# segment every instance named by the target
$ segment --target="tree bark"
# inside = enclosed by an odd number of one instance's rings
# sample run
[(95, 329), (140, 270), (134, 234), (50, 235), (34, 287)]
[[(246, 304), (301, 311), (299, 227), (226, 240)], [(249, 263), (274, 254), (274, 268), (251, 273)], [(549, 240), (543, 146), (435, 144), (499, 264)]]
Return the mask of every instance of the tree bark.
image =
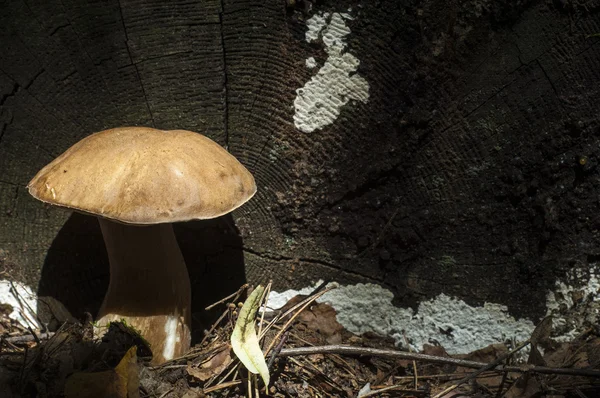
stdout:
[[(444, 292), (477, 306), (489, 301), (506, 304), (513, 315), (538, 319), (545, 314), (546, 293), (565, 272), (577, 266), (585, 270), (599, 261), (598, 141), (598, 37), (598, 7), (571, 2), (521, 1), (442, 1), (296, 2), (251, 0), (195, 1), (124, 0), (104, 2), (7, 0), (1, 2), (0, 105), (0, 247), (5, 269), (17, 278), (52, 291), (39, 279), (67, 257), (79, 253), (78, 262), (89, 264), (81, 274), (62, 270), (54, 284), (67, 283), (71, 291), (95, 291), (92, 301), (99, 302), (108, 279), (105, 259), (97, 247), (98, 232), (92, 231), (90, 240), (51, 255), (61, 233), (78, 233), (64, 228), (68, 214), (42, 206), (29, 198), (24, 187), (35, 172), (78, 140), (94, 131), (127, 124), (200, 131), (226, 147), (256, 176), (258, 187), (257, 197), (233, 214), (237, 230), (225, 221), (218, 229), (239, 236), (206, 255), (216, 261), (234, 251), (243, 254), (243, 278), (253, 282), (274, 279), (276, 289), (305, 284), (314, 279), (380, 283), (393, 290), (398, 301), (411, 305)], [(296, 91), (319, 72), (305, 66), (310, 56), (321, 66), (329, 55), (322, 39), (306, 42), (307, 20), (318, 12), (349, 13), (345, 51), (361, 61), (356, 73), (369, 83), (368, 101), (348, 101), (332, 124), (307, 134), (294, 125)], [(182, 226), (189, 236), (199, 233), (196, 227)]]

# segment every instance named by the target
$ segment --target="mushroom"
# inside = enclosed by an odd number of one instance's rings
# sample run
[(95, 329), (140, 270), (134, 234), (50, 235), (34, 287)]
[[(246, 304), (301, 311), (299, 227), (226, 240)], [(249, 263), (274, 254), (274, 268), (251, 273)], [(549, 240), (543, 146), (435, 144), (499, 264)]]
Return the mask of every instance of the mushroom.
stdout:
[(97, 325), (101, 327), (111, 322), (124, 320), (141, 334), (148, 342), (153, 352), (152, 364), (158, 364), (184, 354), (190, 348), (191, 332), (191, 289), (187, 268), (173, 232), (172, 223), (213, 218), (229, 213), (250, 199), (256, 191), (255, 179), (246, 168), (222, 147), (201, 134), (182, 130), (165, 131), (142, 127), (122, 127), (95, 133), (78, 142), (42, 169), (28, 184), (30, 194), (43, 202), (97, 216), (106, 246), (110, 265), (110, 280), (108, 289), (98, 314)]

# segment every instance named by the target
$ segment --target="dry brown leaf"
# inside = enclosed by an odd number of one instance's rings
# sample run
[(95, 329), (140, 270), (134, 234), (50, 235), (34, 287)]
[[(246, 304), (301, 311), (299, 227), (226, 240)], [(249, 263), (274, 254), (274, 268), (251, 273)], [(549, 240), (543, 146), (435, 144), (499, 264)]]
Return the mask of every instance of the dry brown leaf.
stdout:
[(530, 353), (527, 362), (528, 364), (540, 366), (546, 366), (546, 362), (537, 347), (537, 345), (531, 345), (530, 349)]
[(231, 346), (228, 344), (223, 344), (222, 346), (215, 349), (212, 355), (208, 357), (198, 365), (194, 364), (188, 364), (187, 369), (188, 374), (201, 381), (205, 381), (220, 373), (232, 362), (231, 351)]
[(547, 316), (536, 326), (530, 338), (531, 344), (535, 346), (540, 345), (543, 347), (547, 346), (550, 341), (550, 336), (552, 332), (552, 316)]
[(65, 398), (92, 398), (101, 397), (124, 398), (139, 398), (139, 376), (137, 362), (137, 347), (135, 346), (130, 348), (115, 368), (107, 371), (91, 373), (79, 372), (72, 375), (68, 378), (65, 387)]
[(426, 355), (430, 355), (440, 357), (449, 357), (449, 355), (443, 347), (439, 345), (433, 345), (424, 343), (423, 347), (421, 352)]
[(540, 352), (538, 348), (539, 346), (544, 347), (548, 347), (550, 342), (550, 337), (552, 330), (552, 316), (547, 316), (537, 325), (530, 338), (530, 352), (527, 363), (533, 365), (546, 366), (546, 362)]
[[(344, 329), (342, 325), (338, 322), (335, 309), (328, 304), (315, 302), (305, 309), (298, 315), (297, 320), (305, 325), (309, 329), (315, 331), (319, 335), (323, 337), (328, 344), (340, 344), (342, 340), (342, 333)], [(302, 295), (297, 295), (289, 300), (281, 310), (283, 312), (304, 300), (308, 296)]]
[(200, 390), (201, 389), (196, 388), (192, 388), (184, 394), (181, 398), (203, 398), (207, 396)]
[(541, 397), (542, 391), (540, 384), (534, 375), (528, 374), (526, 373), (519, 378), (509, 389), (504, 396), (506, 398), (528, 398)]
[(492, 344), (488, 346), (465, 355), (457, 355), (458, 358), (481, 362), (485, 363), (489, 363), (493, 362), (503, 355), (505, 355), (508, 351), (507, 347), (503, 344)]
[(581, 348), (578, 344), (570, 343), (561, 343), (554, 349), (547, 352), (544, 356), (545, 361), (549, 367), (578, 367), (582, 368), (590, 365), (586, 350)]
[(600, 338), (594, 338), (586, 342), (586, 351), (588, 359), (589, 364), (598, 367), (600, 364)]

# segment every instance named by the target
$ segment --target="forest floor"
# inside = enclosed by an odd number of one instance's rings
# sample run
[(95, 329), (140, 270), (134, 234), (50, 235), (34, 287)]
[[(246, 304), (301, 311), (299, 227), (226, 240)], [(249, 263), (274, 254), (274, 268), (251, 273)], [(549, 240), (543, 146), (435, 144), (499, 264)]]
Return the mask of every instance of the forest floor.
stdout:
[(440, 345), (426, 345), (420, 353), (399, 351), (391, 339), (370, 335), (357, 336), (348, 332), (337, 322), (335, 310), (328, 305), (314, 301), (320, 293), (292, 298), (282, 309), (258, 317), (264, 327), (261, 342), (270, 376), (269, 389), (254, 375), (249, 374), (233, 352), (230, 340), (246, 289), (242, 288), (238, 293), (216, 304), (223, 309), (222, 315), (205, 334), (204, 339), (185, 356), (154, 367), (148, 364), (152, 353), (142, 340), (124, 324), (114, 323), (101, 340), (94, 338), (92, 324), (65, 324), (55, 332), (27, 329), (8, 317), (13, 308), (0, 307), (0, 396), (7, 398), (18, 397), (187, 397), (453, 397), (600, 397), (600, 328), (591, 328), (570, 342), (557, 342), (549, 339), (553, 323), (548, 317), (539, 324), (528, 341), (493, 345), (466, 355), (449, 355)]

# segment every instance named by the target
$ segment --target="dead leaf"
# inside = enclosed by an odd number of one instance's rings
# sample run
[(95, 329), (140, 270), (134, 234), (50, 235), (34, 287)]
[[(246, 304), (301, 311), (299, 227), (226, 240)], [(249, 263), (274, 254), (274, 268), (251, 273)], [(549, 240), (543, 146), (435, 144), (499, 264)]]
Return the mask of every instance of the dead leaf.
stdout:
[(465, 355), (457, 355), (456, 357), (469, 360), (487, 363), (493, 362), (508, 352), (507, 347), (503, 344), (492, 344), (488, 346)]
[(342, 325), (337, 321), (336, 312), (334, 308), (327, 304), (321, 303), (314, 303), (307, 308), (298, 315), (297, 319), (301, 322), (305, 324), (307, 328), (313, 330), (323, 337), (328, 344), (340, 344), (342, 340), (342, 332), (344, 329)]
[(203, 398), (207, 396), (200, 390), (201, 389), (196, 388), (192, 388), (184, 394), (181, 398)]
[(536, 326), (530, 338), (531, 345), (540, 345), (543, 347), (549, 344), (552, 328), (552, 316), (547, 316)]
[(525, 398), (542, 397), (541, 385), (540, 384), (534, 375), (526, 373), (519, 378), (515, 382), (504, 395), (505, 398)]
[(139, 378), (137, 362), (137, 347), (135, 346), (129, 349), (120, 362), (115, 368), (107, 371), (91, 373), (81, 372), (72, 374), (67, 380), (65, 387), (65, 398), (92, 398), (101, 397), (124, 398), (139, 398)]
[(449, 357), (448, 353), (446, 351), (442, 346), (436, 345), (427, 344), (425, 343), (422, 348), (422, 353), (426, 355), (430, 355), (440, 357)]
[(222, 346), (218, 347), (206, 358), (199, 364), (194, 364), (192, 363), (188, 364), (187, 369), (188, 374), (201, 381), (205, 381), (220, 373), (232, 362), (231, 351), (231, 346), (228, 344), (223, 344)]
[(264, 287), (258, 285), (245, 302), (241, 309), (231, 337), (231, 343), (233, 351), (247, 369), (252, 373), (260, 375), (267, 387), (269, 383), (269, 372), (264, 355), (260, 347), (255, 327), (255, 319), (264, 291)]

